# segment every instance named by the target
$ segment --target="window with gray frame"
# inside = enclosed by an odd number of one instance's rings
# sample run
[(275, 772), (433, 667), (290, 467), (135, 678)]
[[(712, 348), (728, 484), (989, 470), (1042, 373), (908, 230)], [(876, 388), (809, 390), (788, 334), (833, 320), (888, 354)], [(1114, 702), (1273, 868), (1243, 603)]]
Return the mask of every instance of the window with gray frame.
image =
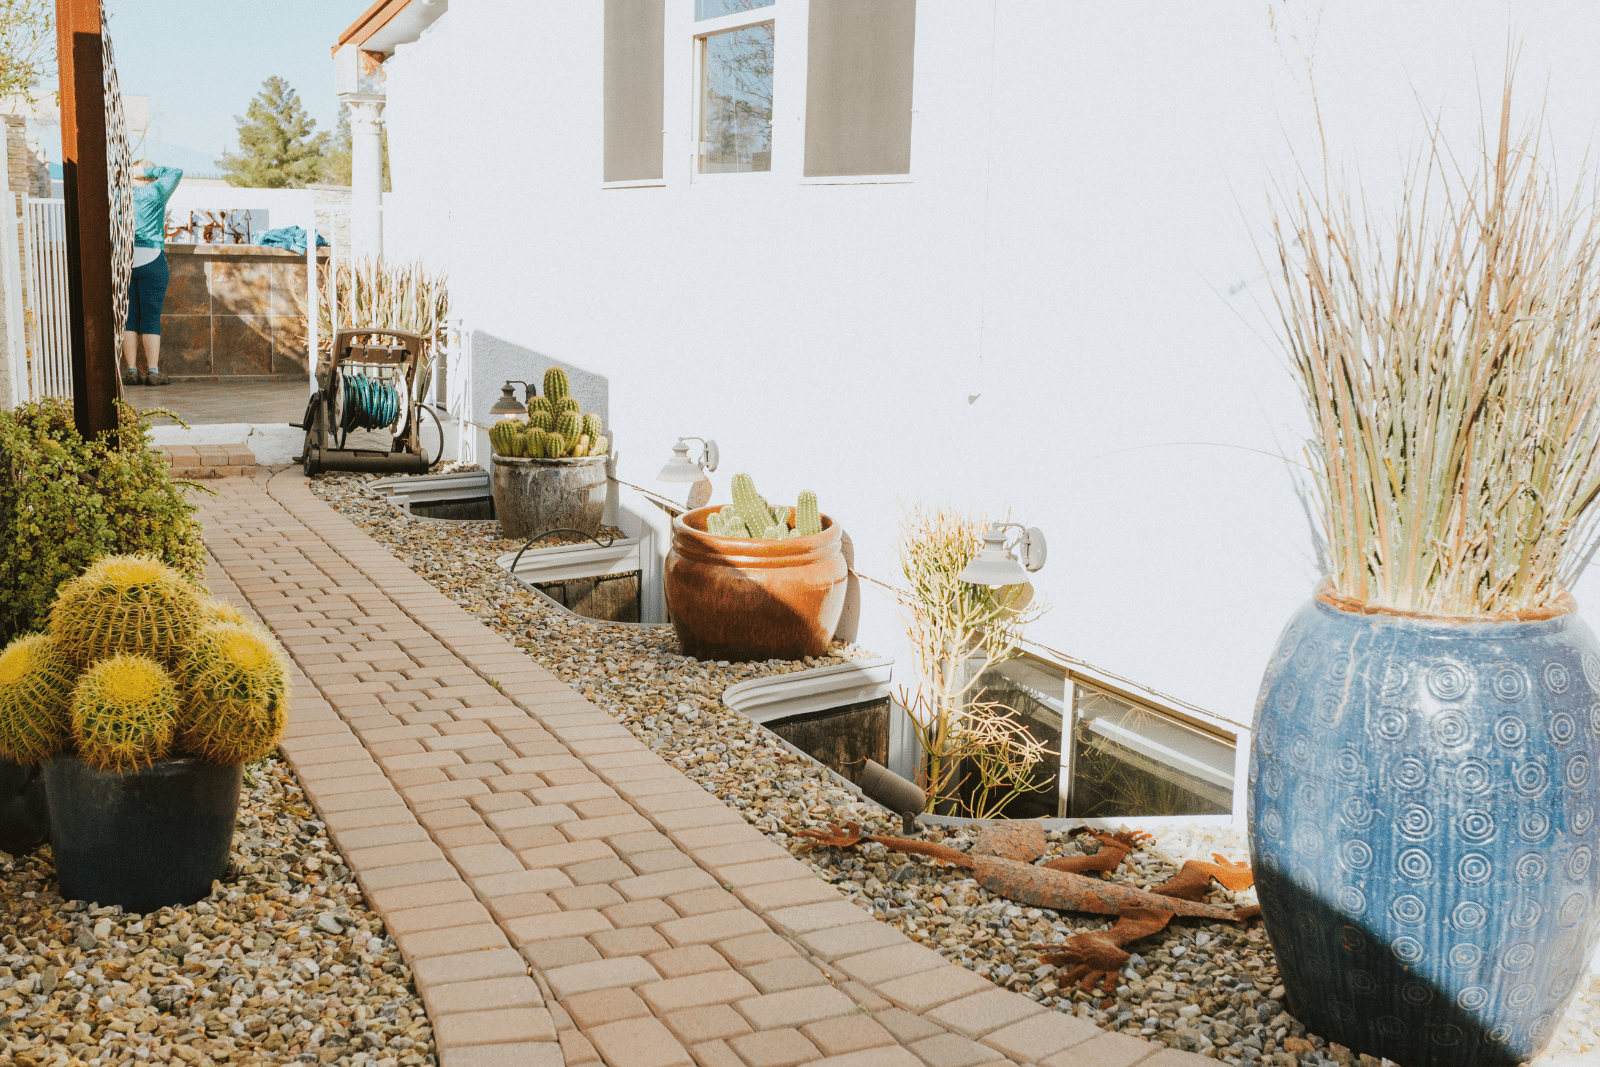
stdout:
[(603, 180), (607, 182), (658, 180), (663, 177), (663, 133), (665, 0), (604, 0), (604, 124)]

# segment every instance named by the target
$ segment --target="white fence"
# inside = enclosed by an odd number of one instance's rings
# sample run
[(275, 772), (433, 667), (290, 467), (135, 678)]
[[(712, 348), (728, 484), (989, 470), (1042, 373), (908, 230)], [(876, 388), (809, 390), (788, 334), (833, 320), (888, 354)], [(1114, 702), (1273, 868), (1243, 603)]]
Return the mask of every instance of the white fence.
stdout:
[(45, 397), (70, 397), (72, 393), (71, 364), (71, 325), (68, 287), (65, 200), (22, 198), (23, 257), (26, 265), (27, 375), (19, 375), (19, 400), (30, 401)]

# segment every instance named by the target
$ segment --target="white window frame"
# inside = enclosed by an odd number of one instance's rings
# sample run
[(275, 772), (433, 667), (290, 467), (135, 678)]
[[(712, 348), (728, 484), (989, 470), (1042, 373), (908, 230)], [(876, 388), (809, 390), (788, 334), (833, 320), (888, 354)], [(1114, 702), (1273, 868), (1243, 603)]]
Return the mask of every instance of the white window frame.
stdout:
[[(682, 0), (689, 26), (689, 110), (688, 115), (689, 155), (688, 179), (691, 184), (711, 186), (771, 181), (781, 176), (797, 177), (803, 165), (803, 143), (798, 145), (780, 133), (786, 127), (799, 130), (803, 138), (804, 75), (803, 48), (799, 50), (799, 96), (794, 95), (793, 75), (785, 70), (798, 65), (794, 59), (783, 56), (784, 43), (792, 33), (805, 33), (806, 0), (778, 0), (769, 6), (698, 21), (693, 18), (694, 0)], [(764, 172), (701, 173), (699, 166), (704, 121), (702, 84), (707, 38), (721, 33), (771, 23), (774, 29), (772, 144), (772, 168)]]

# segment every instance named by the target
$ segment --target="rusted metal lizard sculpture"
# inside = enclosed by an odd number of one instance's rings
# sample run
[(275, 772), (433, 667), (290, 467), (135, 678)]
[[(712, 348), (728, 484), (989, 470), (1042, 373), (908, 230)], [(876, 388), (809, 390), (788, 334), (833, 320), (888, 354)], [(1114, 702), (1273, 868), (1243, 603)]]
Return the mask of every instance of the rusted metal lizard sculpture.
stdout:
[(1171, 880), (1149, 891), (1104, 880), (1084, 872), (1113, 873), (1150, 835), (1139, 832), (1104, 833), (1084, 827), (1072, 832), (1091, 835), (1103, 845), (1096, 854), (1062, 857), (1035, 866), (1046, 846), (1043, 828), (1036, 822), (1019, 821), (996, 824), (982, 831), (970, 852), (901, 837), (860, 835), (858, 824), (830, 825), (831, 832), (801, 829), (797, 835), (811, 839), (810, 847), (850, 848), (867, 839), (893, 851), (926, 856), (973, 872), (977, 882), (991, 892), (1033, 907), (1119, 916), (1110, 930), (1079, 933), (1040, 955), (1041, 963), (1072, 967), (1060, 984), (1077, 983), (1091, 993), (1098, 983), (1109, 996), (1114, 990), (1118, 974), (1131, 956), (1120, 946), (1161, 931), (1175, 915), (1225, 921), (1243, 921), (1260, 915), (1259, 906), (1229, 908), (1202, 902), (1213, 878), (1234, 892), (1251, 887), (1254, 878), (1248, 867), (1213, 854), (1214, 863), (1188, 860)]

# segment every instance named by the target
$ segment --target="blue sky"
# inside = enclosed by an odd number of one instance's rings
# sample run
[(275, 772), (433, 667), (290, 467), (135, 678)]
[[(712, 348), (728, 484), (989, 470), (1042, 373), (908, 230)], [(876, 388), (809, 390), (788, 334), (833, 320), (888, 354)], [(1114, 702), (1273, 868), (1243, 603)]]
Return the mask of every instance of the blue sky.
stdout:
[(242, 115), (265, 79), (276, 73), (295, 87), (318, 129), (332, 131), (338, 118), (330, 50), (341, 32), (370, 5), (371, 0), (106, 0), (120, 83), (124, 94), (149, 96), (153, 120), (152, 139), (213, 156), (236, 143), (235, 115)]

